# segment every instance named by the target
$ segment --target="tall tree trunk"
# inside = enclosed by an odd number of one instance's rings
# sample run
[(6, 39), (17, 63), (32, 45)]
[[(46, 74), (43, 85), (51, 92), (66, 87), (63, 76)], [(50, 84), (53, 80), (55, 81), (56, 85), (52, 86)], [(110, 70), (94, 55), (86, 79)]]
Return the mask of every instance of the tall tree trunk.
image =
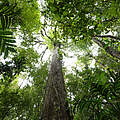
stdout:
[(66, 106), (66, 94), (64, 82), (64, 79), (62, 71), (62, 63), (59, 56), (58, 52), (58, 48), (56, 47), (54, 50), (52, 59), (51, 66), (49, 73), (48, 78), (46, 89), (46, 92), (44, 100), (43, 109), (42, 120), (70, 120), (69, 113)]

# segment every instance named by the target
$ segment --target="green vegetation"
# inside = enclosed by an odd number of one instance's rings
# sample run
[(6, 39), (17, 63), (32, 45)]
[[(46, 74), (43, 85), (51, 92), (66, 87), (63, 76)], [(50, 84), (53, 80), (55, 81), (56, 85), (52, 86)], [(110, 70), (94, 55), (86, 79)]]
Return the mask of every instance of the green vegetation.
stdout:
[[(120, 118), (120, 41), (120, 25), (119, 27), (120, 19), (120, 1), (118, 0), (65, 0), (44, 0), (39, 5), (37, 0), (0, 0), (0, 74), (0, 120), (50, 120), (54, 119), (59, 120), (119, 120)], [(77, 59), (77, 61), (69, 61), (72, 57)], [(66, 66), (63, 61), (72, 65)], [(17, 45), (19, 41), (21, 45)], [(53, 57), (50, 56), (54, 53)], [(49, 56), (48, 53), (52, 53)], [(43, 57), (46, 55), (47, 53), (47, 57)]]

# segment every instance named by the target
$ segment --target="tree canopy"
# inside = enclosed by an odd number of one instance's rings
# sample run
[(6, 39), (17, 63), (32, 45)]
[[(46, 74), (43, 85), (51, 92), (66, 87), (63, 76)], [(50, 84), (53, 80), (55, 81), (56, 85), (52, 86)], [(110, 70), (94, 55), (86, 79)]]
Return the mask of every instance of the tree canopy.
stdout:
[[(120, 113), (120, 38), (120, 29), (119, 25), (120, 19), (120, 1), (118, 0), (65, 0), (45, 0), (40, 2), (36, 0), (0, 0), (0, 77), (0, 119), (3, 120), (44, 120), (52, 119), (69, 120), (119, 120), (120, 118), (119, 111)], [(16, 44), (20, 42), (20, 45)]]

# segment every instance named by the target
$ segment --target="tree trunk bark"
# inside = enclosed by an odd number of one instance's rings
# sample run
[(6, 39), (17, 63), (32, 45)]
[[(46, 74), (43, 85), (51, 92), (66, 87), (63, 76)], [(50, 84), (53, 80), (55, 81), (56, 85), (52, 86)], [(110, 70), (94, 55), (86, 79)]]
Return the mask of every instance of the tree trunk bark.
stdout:
[(43, 107), (42, 120), (70, 120), (69, 114), (66, 104), (66, 94), (64, 82), (64, 79), (62, 71), (62, 63), (59, 56), (58, 52), (58, 48), (56, 47), (54, 50), (52, 59), (51, 66), (49, 73), (48, 78), (46, 89), (46, 92), (44, 100)]

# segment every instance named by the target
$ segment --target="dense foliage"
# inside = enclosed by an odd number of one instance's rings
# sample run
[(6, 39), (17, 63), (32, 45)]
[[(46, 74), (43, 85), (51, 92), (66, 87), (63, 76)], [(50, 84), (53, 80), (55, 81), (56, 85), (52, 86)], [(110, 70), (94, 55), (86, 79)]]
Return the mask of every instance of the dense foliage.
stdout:
[[(59, 46), (58, 52), (60, 57), (59, 59), (63, 62), (63, 71), (67, 95), (67, 108), (69, 111), (71, 119), (78, 120), (119, 120), (120, 118), (119, 111), (120, 113), (120, 32), (119, 22), (120, 20), (120, 0), (109, 0), (111, 1), (103, 0), (47, 0), (40, 2), (40, 7), (37, 0), (0, 0), (0, 75), (0, 120), (37, 120), (41, 119), (44, 101), (46, 84), (50, 67), (51, 56), (48, 56), (48, 53), (53, 51), (55, 46)], [(67, 66), (64, 64), (64, 59), (69, 63), (72, 65)], [(76, 58), (76, 61), (70, 62), (71, 57)], [(39, 46), (39, 51), (35, 51), (37, 46)], [(43, 60), (45, 54), (47, 54), (46, 60)], [(15, 43), (20, 42), (19, 46)]]

